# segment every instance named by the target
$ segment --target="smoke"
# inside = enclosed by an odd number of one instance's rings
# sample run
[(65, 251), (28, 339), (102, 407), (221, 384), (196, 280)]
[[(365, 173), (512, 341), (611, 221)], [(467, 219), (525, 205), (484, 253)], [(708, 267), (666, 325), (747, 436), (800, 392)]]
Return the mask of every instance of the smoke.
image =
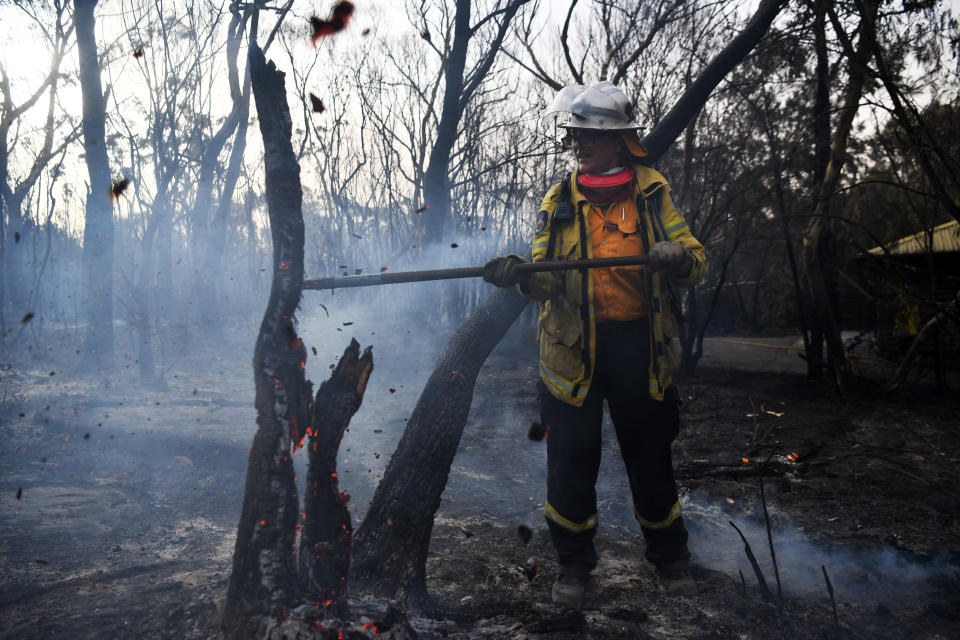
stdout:
[[(443, 348), (477, 303), (495, 289), (478, 278), (470, 280), (414, 283), (317, 292), (305, 291), (297, 329), (308, 350), (306, 375), (317, 386), (327, 378), (352, 337), (364, 347), (373, 345), (374, 367), (362, 403), (341, 443), (338, 460), (340, 486), (351, 496), (350, 507), (355, 524), (363, 517), (374, 491)], [(519, 504), (505, 498), (505, 479), (517, 472), (508, 463), (529, 444), (526, 435), (530, 422), (537, 418), (535, 382), (535, 334), (528, 315), (514, 325), (480, 371), (461, 447), (451, 469), (443, 510), (458, 510), (462, 503), (470, 512), (511, 513), (542, 507), (542, 497), (529, 492)], [(458, 243), (458, 247), (439, 247), (407, 268), (416, 270), (480, 265), (498, 252), (487, 248), (483, 238)], [(505, 408), (492, 389), (500, 389), (502, 376), (514, 373), (524, 380), (528, 395), (515, 405)], [(531, 467), (545, 470), (545, 453), (530, 449), (531, 460), (521, 468), (524, 483)], [(294, 458), (302, 479), (307, 457), (298, 453)], [(517, 350), (526, 347), (525, 362), (517, 363)], [(349, 275), (362, 267), (344, 264)], [(536, 483), (536, 488), (545, 487), (545, 480)], [(364, 273), (380, 270), (363, 268)]]
[[(903, 598), (905, 592), (918, 595), (935, 589), (937, 583), (960, 580), (960, 565), (946, 554), (930, 557), (919, 556), (894, 547), (867, 543), (856, 545), (815, 541), (781, 513), (772, 518), (772, 535), (784, 595), (795, 596), (827, 593), (820, 565), (826, 566), (839, 600), (871, 600), (890, 602)], [(770, 588), (776, 589), (763, 515), (748, 515), (728, 507), (723, 500), (712, 498), (701, 488), (681, 497), (681, 503), (690, 537), (690, 545), (694, 561), (702, 566), (723, 572), (739, 581), (738, 570), (743, 572), (749, 588), (756, 584), (754, 573), (745, 555), (742, 541), (728, 522), (733, 521), (743, 532), (756, 556)]]

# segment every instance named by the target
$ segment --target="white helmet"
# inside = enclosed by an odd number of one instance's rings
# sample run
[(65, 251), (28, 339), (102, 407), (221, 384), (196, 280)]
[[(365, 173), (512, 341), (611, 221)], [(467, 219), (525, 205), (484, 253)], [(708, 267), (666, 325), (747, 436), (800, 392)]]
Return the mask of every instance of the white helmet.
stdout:
[[(638, 156), (647, 155), (639, 139), (640, 125), (633, 120), (634, 113), (632, 104), (625, 94), (610, 82), (605, 80), (588, 85), (567, 85), (560, 90), (551, 104), (543, 113), (542, 120), (555, 113), (555, 126), (562, 129), (578, 128), (622, 131), (632, 154)], [(562, 146), (569, 147), (566, 131), (558, 132)]]

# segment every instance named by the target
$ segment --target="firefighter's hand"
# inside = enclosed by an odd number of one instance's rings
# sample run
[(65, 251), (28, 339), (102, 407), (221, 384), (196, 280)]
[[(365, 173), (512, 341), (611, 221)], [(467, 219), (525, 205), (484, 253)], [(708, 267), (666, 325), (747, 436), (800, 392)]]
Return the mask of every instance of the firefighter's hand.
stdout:
[(665, 270), (670, 276), (682, 276), (688, 273), (693, 263), (693, 258), (686, 250), (681, 243), (672, 241), (660, 241), (653, 246), (649, 253), (651, 267), (656, 270)]
[(527, 280), (528, 275), (520, 273), (517, 268), (518, 265), (528, 262), (519, 256), (511, 254), (505, 257), (496, 257), (489, 260), (484, 266), (483, 279), (488, 282), (498, 287), (510, 287)]

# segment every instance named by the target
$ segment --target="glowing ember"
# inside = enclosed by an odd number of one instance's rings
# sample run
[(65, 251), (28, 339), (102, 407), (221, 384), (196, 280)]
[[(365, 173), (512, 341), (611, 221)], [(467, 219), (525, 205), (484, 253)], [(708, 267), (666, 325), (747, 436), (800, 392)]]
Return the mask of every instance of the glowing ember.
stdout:
[(750, 462), (750, 459), (746, 457), (743, 457), (741, 462), (745, 464)]
[(312, 30), (311, 42), (315, 47), (318, 40), (322, 37), (328, 36), (343, 30), (346, 26), (354, 10), (354, 6), (351, 2), (344, 0), (336, 5), (333, 9), (330, 17), (327, 21), (314, 16), (309, 19)]
[(110, 191), (110, 201), (113, 202), (126, 190), (130, 183), (130, 178), (124, 177), (113, 182)]
[(790, 461), (796, 462), (799, 458), (799, 454), (796, 452), (792, 452), (786, 456)]

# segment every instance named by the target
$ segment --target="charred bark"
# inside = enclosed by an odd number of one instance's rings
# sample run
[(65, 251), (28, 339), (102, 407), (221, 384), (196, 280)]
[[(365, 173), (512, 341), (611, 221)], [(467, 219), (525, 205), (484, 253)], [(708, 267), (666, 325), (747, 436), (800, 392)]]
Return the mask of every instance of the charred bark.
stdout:
[(376, 491), (369, 512), (357, 532), (351, 582), (362, 592), (417, 601), (426, 595), (425, 564), (434, 519), (465, 424), (478, 371), (487, 357), (528, 302), (512, 289), (500, 289), (489, 295), (448, 343), (422, 393), (405, 429), (401, 442), (391, 459)]
[(352, 339), (331, 377), (320, 385), (313, 406), (313, 415), (310, 427), (307, 431), (309, 464), (304, 502), (304, 519), (298, 556), (299, 575), (305, 599), (342, 617), (346, 617), (347, 574), (349, 570), (352, 528), (350, 515), (347, 505), (349, 496), (338, 489), (337, 456), (340, 443), (352, 417), (361, 405), (366, 386), (373, 368), (372, 347), (368, 347), (360, 357), (360, 345)]
[[(433, 522), (466, 421), (477, 373), (487, 357), (528, 303), (514, 289), (500, 289), (488, 295), (449, 342), (423, 391), (405, 430), (402, 440), (390, 461), (367, 514), (356, 535), (350, 579), (355, 589), (363, 592), (421, 602), (426, 599), (425, 565)], [(782, 0), (763, 0), (745, 31), (729, 43), (684, 94), (665, 119), (653, 129), (645, 141), (649, 150), (648, 161), (654, 164), (698, 112), (721, 79), (746, 57), (762, 37), (783, 5)]]
[(762, 0), (744, 30), (733, 39), (709, 64), (666, 115), (643, 141), (648, 151), (647, 163), (652, 165), (672, 144), (709, 98), (711, 93), (730, 71), (735, 67), (748, 55), (767, 32), (773, 20), (779, 13), (785, 4), (784, 0)]
[(254, 355), (254, 371), (258, 428), (249, 456), (245, 492), (223, 622), (224, 631), (232, 638), (249, 638), (260, 636), (271, 619), (283, 617), (300, 596), (295, 567), (295, 535), (299, 509), (290, 451), (292, 434), (297, 425), (306, 425), (311, 413), (311, 384), (304, 379), (305, 348), (293, 329), (293, 318), (302, 293), (304, 235), (300, 170), (291, 145), (291, 123), (284, 85), (284, 76), (272, 62), (268, 64), (258, 46), (252, 46), (249, 55), (252, 83), (262, 137), (264, 142), (266, 195), (273, 246), (273, 277), (271, 291), (259, 332)]

